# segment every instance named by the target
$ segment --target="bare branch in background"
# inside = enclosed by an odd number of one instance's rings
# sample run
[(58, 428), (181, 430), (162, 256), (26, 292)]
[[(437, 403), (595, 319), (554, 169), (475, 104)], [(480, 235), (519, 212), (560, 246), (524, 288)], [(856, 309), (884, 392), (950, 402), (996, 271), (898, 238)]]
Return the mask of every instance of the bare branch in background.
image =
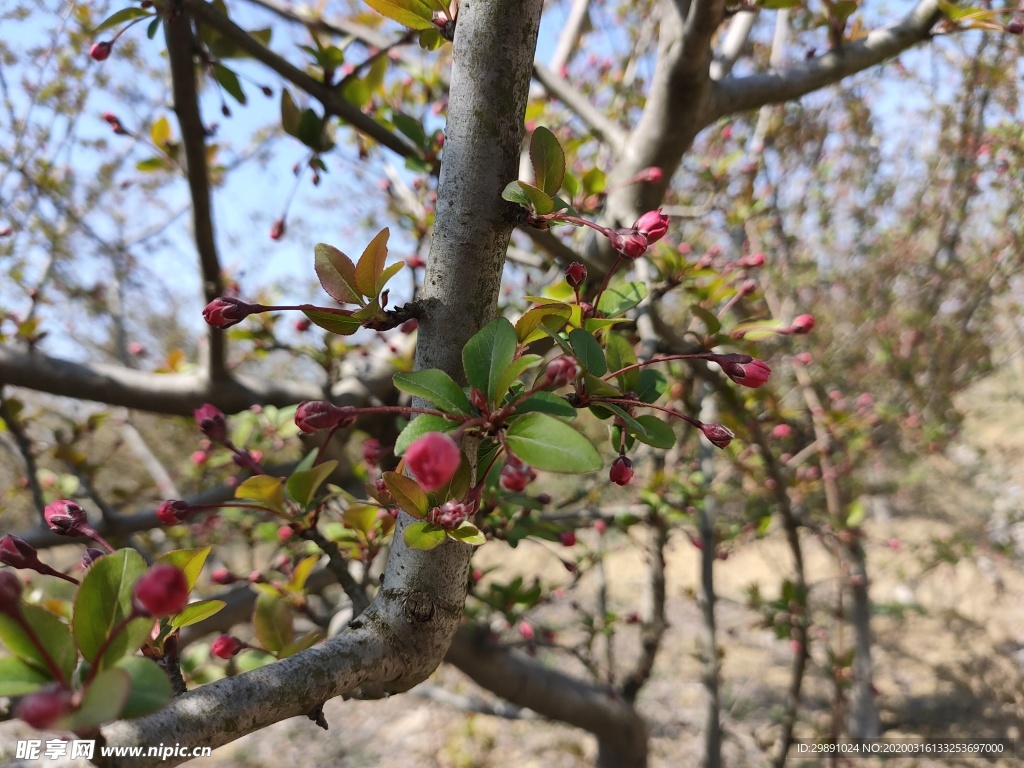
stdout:
[(0, 377), (0, 418), (6, 426), (14, 441), (25, 465), (25, 477), (32, 496), (33, 502), (41, 521), (45, 504), (45, 499), (39, 481), (37, 464), (31, 442), (11, 408), (9, 400), (3, 391), (3, 379)]
[(542, 84), (549, 93), (564, 104), (602, 141), (607, 144), (614, 154), (618, 154), (626, 140), (626, 132), (601, 111), (594, 107), (589, 98), (574, 88), (563, 78), (539, 62), (533, 64), (533, 74), (537, 81)]

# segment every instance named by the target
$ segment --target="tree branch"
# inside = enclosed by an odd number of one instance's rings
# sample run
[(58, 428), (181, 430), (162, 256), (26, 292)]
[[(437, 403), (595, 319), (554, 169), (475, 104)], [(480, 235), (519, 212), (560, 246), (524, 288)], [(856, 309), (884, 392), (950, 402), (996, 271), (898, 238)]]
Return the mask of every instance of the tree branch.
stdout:
[[(206, 130), (200, 112), (193, 55), (193, 34), (189, 16), (171, 13), (167, 16), (164, 26), (172, 83), (174, 109), (180, 127), (192, 208), (193, 234), (199, 257), (203, 281), (205, 304), (224, 294), (214, 230), (207, 161)], [(218, 380), (227, 376), (225, 367), (226, 337), (222, 330), (208, 325), (206, 366), (211, 379)]]
[(519, 654), (488, 645), (469, 628), (462, 628), (456, 635), (446, 659), (481, 686), (516, 705), (528, 708), (542, 715), (591, 732), (599, 739), (598, 768), (628, 768), (645, 765), (647, 751), (646, 728), (643, 720), (630, 704), (606, 687), (589, 684), (554, 669), (546, 668)]
[(715, 86), (708, 122), (727, 114), (753, 109), (769, 103), (778, 103), (797, 98), (882, 62), (931, 37), (930, 29), (942, 18), (937, 0), (920, 0), (913, 10), (898, 23), (873, 31), (861, 40), (846, 43), (842, 47), (810, 61), (797, 63), (783, 70), (721, 80)]
[(267, 48), (260, 42), (205, 0), (182, 0), (184, 6), (190, 10), (196, 18), (235, 42), (249, 55), (267, 66), (285, 79), (321, 102), (328, 114), (337, 116), (357, 130), (404, 157), (416, 157), (420, 153), (410, 144), (358, 109), (345, 99), (339, 89), (328, 85), (316, 79)]

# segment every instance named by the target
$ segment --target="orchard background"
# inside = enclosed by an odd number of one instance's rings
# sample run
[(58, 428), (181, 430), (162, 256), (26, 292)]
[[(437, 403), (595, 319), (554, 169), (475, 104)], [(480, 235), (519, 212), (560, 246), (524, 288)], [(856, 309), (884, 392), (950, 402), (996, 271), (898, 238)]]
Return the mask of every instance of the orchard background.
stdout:
[(13, 2), (0, 13), (0, 343), (0, 533), (0, 693), (10, 747), (33, 726), (115, 745), (208, 744), (225, 764), (326, 760), (341, 764), (776, 765), (799, 764), (792, 739), (890, 735), (1019, 738), (1021, 694), (1019, 395), (1021, 215), (1020, 46), (1024, 12), (1011, 5), (696, 0), (659, 3), (391, 0), (297, 6), (276, 0), (71, 2)]

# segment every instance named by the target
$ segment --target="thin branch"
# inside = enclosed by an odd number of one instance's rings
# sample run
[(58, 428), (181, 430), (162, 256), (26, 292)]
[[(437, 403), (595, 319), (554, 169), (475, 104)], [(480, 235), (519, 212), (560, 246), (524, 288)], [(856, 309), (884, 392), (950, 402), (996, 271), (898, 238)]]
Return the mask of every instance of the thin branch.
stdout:
[(831, 51), (813, 60), (794, 64), (783, 70), (721, 80), (715, 84), (708, 123), (724, 115), (756, 108), (771, 103), (779, 103), (799, 97), (880, 63), (931, 37), (931, 30), (942, 17), (937, 0), (921, 0), (914, 9), (898, 23), (873, 31), (861, 40), (845, 43), (840, 49)]
[(710, 69), (710, 75), (713, 80), (721, 80), (729, 75), (745, 46), (754, 23), (757, 17), (757, 13), (752, 11), (741, 11), (732, 17), (720, 49), (712, 62)]
[(426, 683), (418, 686), (409, 693), (411, 695), (448, 706), (462, 711), (483, 714), (510, 720), (533, 720), (537, 717), (532, 711), (501, 701), (490, 702), (476, 696), (458, 694), (436, 685)]
[(358, 109), (344, 98), (340, 90), (316, 79), (272, 51), (205, 0), (182, 0), (183, 5), (193, 13), (195, 17), (234, 42), (249, 55), (267, 66), (286, 80), (320, 101), (328, 114), (339, 117), (358, 131), (382, 144), (403, 157), (416, 157), (420, 154), (416, 148)]
[[(198, 252), (203, 282), (205, 304), (224, 294), (221, 269), (215, 238), (207, 161), (206, 130), (200, 112), (193, 55), (194, 44), (191, 21), (187, 15), (171, 13), (167, 16), (164, 25), (172, 83), (174, 110), (179, 122), (192, 207), (193, 235)], [(225, 367), (226, 341), (224, 331), (208, 325), (206, 364), (210, 378), (217, 380), (228, 377)]]
[(366, 610), (370, 602), (365, 591), (356, 581), (351, 574), (348, 567), (348, 560), (342, 555), (338, 546), (335, 542), (328, 540), (317, 528), (313, 527), (299, 533), (303, 538), (314, 543), (328, 558), (328, 568), (342, 587), (352, 604), (353, 616), (358, 616)]
[(607, 144), (616, 156), (626, 142), (626, 132), (591, 103), (590, 99), (573, 87), (563, 78), (539, 62), (534, 62), (533, 69), (534, 78), (553, 96), (564, 104), (603, 142)]

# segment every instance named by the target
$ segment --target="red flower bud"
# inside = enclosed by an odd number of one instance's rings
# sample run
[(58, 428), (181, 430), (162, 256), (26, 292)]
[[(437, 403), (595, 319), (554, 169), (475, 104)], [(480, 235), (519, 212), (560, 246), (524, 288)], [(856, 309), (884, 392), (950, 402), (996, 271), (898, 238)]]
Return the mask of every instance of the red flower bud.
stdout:
[(213, 641), (210, 650), (213, 655), (223, 659), (229, 659), (235, 656), (244, 648), (244, 644), (237, 638), (231, 635), (226, 634), (222, 634)]
[(670, 221), (669, 217), (665, 215), (659, 209), (654, 211), (650, 211), (641, 216), (633, 226), (639, 233), (645, 237), (648, 244), (652, 244), (660, 239), (666, 234)]
[(795, 318), (789, 329), (791, 333), (800, 334), (804, 334), (808, 333), (814, 328), (815, 322), (813, 315), (808, 314), (804, 314)]
[(532, 641), (535, 636), (535, 631), (532, 625), (525, 621), (521, 621), (518, 625), (519, 634), (527, 641)]
[(1020, 35), (1024, 34), (1024, 21), (1018, 18), (1013, 18), (1005, 27), (1005, 31), (1013, 35)]
[(280, 240), (286, 232), (286, 224), (284, 219), (277, 219), (272, 225), (270, 232), (271, 239), (275, 240)]
[(68, 500), (60, 500), (47, 505), (44, 510), (44, 519), (51, 530), (59, 535), (70, 536), (82, 536), (86, 534), (84, 529), (88, 528), (88, 520), (85, 511), (75, 502)]
[(565, 277), (568, 284), (574, 289), (578, 289), (587, 278), (587, 270), (585, 266), (578, 262), (573, 262), (565, 269)]
[(634, 260), (642, 255), (646, 252), (648, 245), (647, 239), (635, 229), (622, 229), (611, 233), (609, 237), (613, 249), (630, 260)]
[(87, 570), (96, 561), (107, 554), (107, 553), (99, 549), (89, 547), (87, 550), (80, 563), (83, 570)]
[(311, 434), (317, 431), (339, 427), (350, 426), (355, 420), (355, 409), (351, 406), (338, 407), (326, 401), (304, 401), (298, 406), (295, 416), (295, 423), (304, 433)]
[(194, 418), (197, 425), (205, 436), (218, 443), (224, 443), (227, 439), (227, 425), (224, 413), (214, 405), (207, 403), (194, 410)]
[(610, 481), (619, 486), (625, 486), (629, 484), (634, 474), (631, 459), (621, 454), (613, 463), (610, 468), (609, 475)]
[(575, 532), (571, 531), (564, 531), (559, 534), (559, 540), (562, 545), (566, 547), (573, 547), (577, 542)]
[(547, 366), (543, 386), (556, 388), (561, 387), (566, 385), (575, 379), (579, 372), (576, 362), (570, 358), (562, 356), (551, 361)]
[(699, 427), (707, 439), (716, 447), (723, 448), (727, 447), (735, 436), (729, 429), (720, 424), (715, 423), (713, 424), (701, 424)]
[(262, 306), (248, 303), (233, 297), (219, 297), (208, 304), (202, 312), (204, 319), (208, 324), (220, 329), (226, 329), (240, 322), (251, 314), (262, 311)]
[(183, 522), (192, 510), (191, 505), (184, 501), (178, 500), (166, 500), (159, 505), (156, 511), (156, 515), (160, 521), (166, 525), (175, 525)]
[(36, 550), (22, 539), (8, 533), (0, 539), (0, 562), (17, 569), (29, 569), (36, 570), (40, 562)]
[(213, 582), (220, 585), (229, 585), (236, 582), (238, 578), (226, 568), (218, 568), (211, 573), (210, 577)]
[(710, 359), (718, 363), (729, 378), (742, 386), (753, 388), (758, 388), (768, 381), (772, 370), (762, 361), (747, 355), (735, 354), (727, 354), (725, 355), (712, 355)]
[(522, 492), (526, 487), (536, 476), (535, 471), (529, 466), (524, 464), (517, 458), (510, 455), (508, 460), (501, 470), (500, 477), (500, 483), (503, 488), (511, 492)]
[(15, 574), (8, 570), (0, 570), (0, 613), (15, 616), (20, 613), (20, 599), (22, 591), (22, 586), (21, 582)]
[(413, 269), (421, 268), (426, 266), (426, 262), (422, 258), (417, 255), (413, 255), (413, 256), (406, 260), (406, 265)]
[(407, 465), (423, 489), (428, 492), (435, 491), (448, 483), (460, 466), (462, 458), (461, 451), (451, 436), (438, 432), (430, 432), (415, 440), (406, 451), (405, 458)]
[(100, 41), (92, 45), (89, 52), (90, 57), (98, 61), (104, 61), (109, 57), (112, 50), (113, 43), (109, 41)]
[(472, 405), (484, 414), (488, 411), (488, 401), (486, 396), (480, 389), (473, 387), (470, 390), (469, 398)]
[(382, 446), (379, 440), (375, 438), (371, 438), (363, 442), (362, 449), (363, 460), (369, 467), (375, 467), (379, 465), (381, 459), (387, 452)]
[(34, 728), (41, 729), (47, 729), (54, 725), (58, 720), (71, 710), (72, 702), (71, 693), (63, 687), (57, 686), (52, 686), (25, 696), (19, 701), (14, 711), (15, 716)]
[(159, 617), (176, 614), (182, 611), (188, 603), (189, 586), (184, 573), (177, 567), (167, 564), (157, 564), (139, 578), (135, 585), (134, 596), (136, 606), (147, 614)]

